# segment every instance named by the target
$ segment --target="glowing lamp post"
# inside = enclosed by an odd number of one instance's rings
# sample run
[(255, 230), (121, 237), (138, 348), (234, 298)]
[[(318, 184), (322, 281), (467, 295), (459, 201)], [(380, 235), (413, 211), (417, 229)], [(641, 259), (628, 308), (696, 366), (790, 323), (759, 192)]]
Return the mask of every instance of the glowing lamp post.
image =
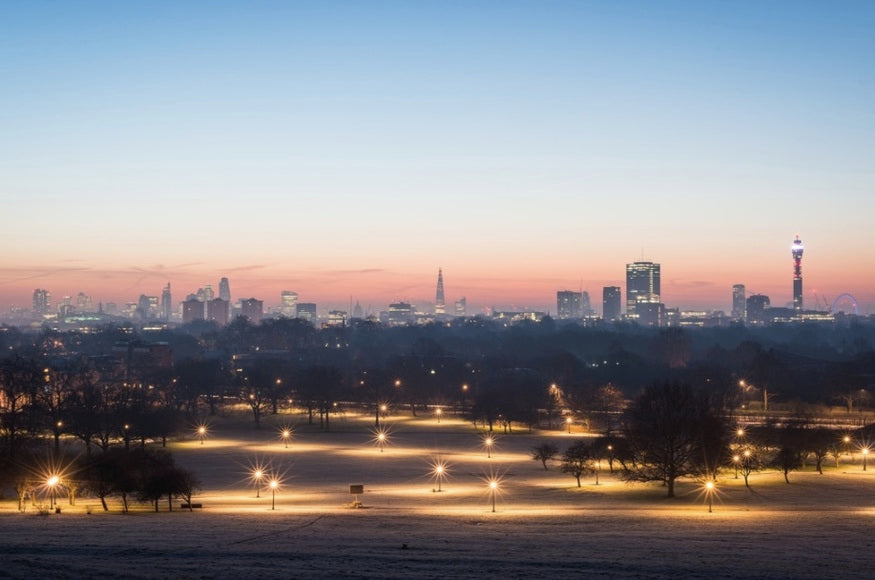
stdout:
[(60, 481), (59, 475), (51, 475), (47, 480), (46, 484), (50, 491), (50, 507), (54, 508), (55, 500), (55, 496), (56, 488)]
[(566, 417), (566, 421), (568, 432), (568, 434), (571, 434), (571, 428), (573, 421), (574, 420), (570, 417), (568, 417), (567, 419)]
[(440, 425), (442, 413), (442, 409), (441, 408), (437, 408), (435, 412), (437, 419), (437, 421)]
[(197, 429), (197, 434), (200, 440), (200, 444), (203, 445), (207, 433), (207, 429), (205, 425), (200, 425)]
[(283, 428), (281, 432), (281, 437), (284, 443), (286, 449), (287, 448), (288, 448), (289, 441), (291, 437), (291, 430), (287, 428)]
[(384, 451), (384, 447), (386, 443), (387, 440), (387, 436), (385, 432), (379, 432), (377, 435), (377, 444), (379, 448), (381, 453)]
[(492, 513), (495, 513), (496, 509), (496, 496), (498, 489), (498, 480), (493, 479), (488, 482), (489, 492), (491, 497), (492, 509)]
[(708, 504), (708, 512), (712, 514), (712, 498), (714, 490), (714, 481), (707, 481), (705, 484), (705, 493), (707, 498)]
[(260, 498), (260, 492), (261, 482), (265, 475), (263, 469), (255, 469), (253, 472), (252, 477), (255, 482), (256, 490), (256, 498)]
[(275, 478), (269, 482), (269, 486), (271, 490), (272, 494), (272, 505), (271, 509), (275, 511), (275, 497), (276, 491), (279, 486), (279, 481)]
[(863, 471), (867, 471), (867, 460), (869, 452), (869, 448), (865, 446), (862, 450), (863, 460)]
[(738, 467), (739, 469), (740, 456), (737, 454), (735, 454), (732, 459), (735, 467), (735, 474), (734, 478), (738, 480)]
[(740, 428), (738, 428), (736, 432), (736, 436), (740, 439), (744, 437), (745, 433), (744, 429)]
[(434, 469), (435, 478), (437, 481), (437, 491), (440, 492), (442, 491), (441, 487), (442, 481), (446, 471), (444, 466), (441, 464), (437, 464)]
[(487, 458), (491, 458), (491, 451), (493, 444), (494, 446), (494, 441), (493, 437), (489, 436), (484, 439), (484, 446), (486, 447), (487, 453)]

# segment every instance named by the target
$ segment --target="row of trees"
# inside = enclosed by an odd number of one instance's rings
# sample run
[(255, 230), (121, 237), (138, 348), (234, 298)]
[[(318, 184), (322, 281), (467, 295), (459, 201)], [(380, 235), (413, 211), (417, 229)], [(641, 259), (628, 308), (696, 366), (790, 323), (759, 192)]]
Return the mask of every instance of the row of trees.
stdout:
[[(810, 458), (818, 472), (823, 473), (823, 463), (830, 456), (837, 464), (841, 455), (851, 452), (854, 439), (865, 439), (865, 429), (853, 436), (846, 432), (815, 426), (802, 418), (789, 420), (780, 425), (773, 424), (740, 430), (731, 417), (707, 392), (697, 391), (687, 384), (668, 382), (653, 384), (634, 400), (624, 415), (618, 436), (607, 436), (572, 444), (561, 454), (562, 471), (574, 475), (580, 487), (580, 478), (587, 473), (597, 473), (604, 461), (613, 472), (615, 461), (619, 464), (624, 478), (633, 481), (659, 481), (665, 483), (668, 497), (674, 497), (675, 482), (682, 477), (696, 477), (705, 480), (716, 480), (720, 469), (734, 468), (743, 475), (747, 485), (751, 473), (768, 466), (783, 471), (785, 481), (789, 483), (789, 472), (798, 469)], [(532, 457), (547, 467), (547, 462), (560, 456), (558, 447), (549, 441), (532, 448)]]
[(45, 504), (48, 497), (67, 496), (70, 505), (75, 505), (77, 495), (87, 493), (99, 499), (104, 510), (108, 511), (107, 498), (114, 497), (121, 499), (124, 513), (128, 511), (132, 501), (151, 503), (158, 512), (161, 499), (166, 498), (168, 511), (172, 511), (173, 498), (180, 498), (191, 510), (193, 494), (200, 488), (200, 482), (192, 472), (177, 465), (167, 450), (149, 447), (132, 449), (114, 448), (89, 456), (82, 456), (65, 463), (59, 461), (58, 456), (37, 451), (15, 460), (5, 458), (2, 463), (3, 484), (15, 489), (18, 496), (19, 511), (25, 511), (28, 500), (35, 505)]

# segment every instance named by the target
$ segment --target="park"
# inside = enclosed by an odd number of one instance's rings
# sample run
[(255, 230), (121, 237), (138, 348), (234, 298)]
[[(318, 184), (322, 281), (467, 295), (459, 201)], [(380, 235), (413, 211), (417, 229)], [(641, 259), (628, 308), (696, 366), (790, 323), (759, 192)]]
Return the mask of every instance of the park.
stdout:
[[(398, 409), (388, 409), (378, 430), (371, 414), (352, 410), (335, 414), (330, 432), (308, 424), (304, 411), (271, 417), (255, 430), (242, 411), (231, 410), (167, 444), (177, 464), (194, 473), (201, 484), (186, 509), (178, 498), (156, 513), (150, 504), (134, 504), (124, 513), (119, 498), (110, 498), (107, 512), (94, 497), (80, 496), (70, 505), (62, 464), (53, 489), (40, 483), (22, 512), (12, 497), (0, 503), (0, 553), (5, 577), (191, 578), (260, 577), (717, 577), (870, 578), (873, 564), (872, 526), (875, 521), (875, 472), (865, 469), (865, 457), (852, 449), (818, 473), (811, 464), (793, 472), (788, 485), (779, 469), (763, 469), (749, 474), (749, 485), (730, 467), (722, 468), (713, 482), (681, 477), (674, 498), (666, 498), (662, 484), (626, 481), (604, 461), (582, 477), (581, 487), (561, 466), (561, 454), (544, 464), (532, 458), (532, 448), (549, 441), (561, 451), (592, 436), (583, 425), (568, 424), (566, 428), (496, 430), (493, 434), (453, 413), (411, 415)], [(78, 446), (72, 438), (62, 446), (71, 457)]]

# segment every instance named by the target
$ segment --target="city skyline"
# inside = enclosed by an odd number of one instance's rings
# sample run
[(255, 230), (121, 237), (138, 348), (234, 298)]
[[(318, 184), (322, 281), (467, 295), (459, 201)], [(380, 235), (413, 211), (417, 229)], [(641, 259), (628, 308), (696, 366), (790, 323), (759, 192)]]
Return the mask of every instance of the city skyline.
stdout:
[(806, 309), (852, 293), (864, 314), (875, 312), (875, 269), (864, 250), (874, 245), (875, 185), (875, 7), (868, 2), (818, 3), (474, 2), (468, 4), (379, 2), (365, 4), (264, 2), (245, 7), (228, 1), (145, 5), (20, 3), (5, 7), (0, 29), (0, 69), (6, 90), (0, 97), (0, 192), (7, 220), (0, 236), (0, 310), (30, 307), (34, 288), (47, 288), (55, 300), (84, 291), (96, 302), (134, 302), (140, 294), (159, 295), (170, 281), (177, 302), (198, 288), (230, 277), (234, 295), (277, 304), (284, 289), (323, 307), (434, 301), (437, 268), (444, 272), (447, 306), (464, 296), (471, 315), (491, 306), (554, 310), (557, 290), (584, 290), (599, 298), (605, 285), (625, 287), (625, 264), (643, 260), (661, 264), (661, 299), (668, 307), (731, 310), (733, 284), (744, 284), (748, 295), (767, 294), (776, 307), (793, 302), (791, 243), (797, 233), (805, 242), (803, 299)]

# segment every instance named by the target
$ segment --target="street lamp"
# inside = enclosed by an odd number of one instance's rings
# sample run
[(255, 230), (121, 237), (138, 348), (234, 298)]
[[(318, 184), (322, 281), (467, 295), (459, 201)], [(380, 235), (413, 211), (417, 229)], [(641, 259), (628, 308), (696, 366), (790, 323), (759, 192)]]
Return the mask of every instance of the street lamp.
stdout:
[(437, 417), (437, 421), (440, 425), (442, 413), (442, 409), (441, 408), (437, 408), (435, 411), (435, 413)]
[(869, 452), (869, 448), (867, 447), (863, 447), (862, 449), (863, 461), (863, 471), (867, 471), (867, 459)]
[(734, 455), (732, 459), (735, 466), (735, 479), (738, 479), (738, 469), (739, 467), (740, 457), (737, 453), (736, 455)]
[(437, 483), (437, 492), (442, 492), (442, 481), (446, 475), (448, 470), (446, 465), (443, 461), (438, 458), (434, 461), (433, 466), (433, 472), (435, 479)]
[(272, 505), (271, 509), (275, 511), (275, 495), (276, 491), (279, 486), (279, 482), (275, 477), (268, 483), (272, 493)]
[(492, 447), (494, 444), (494, 438), (491, 436), (487, 436), (486, 438), (485, 436), (483, 443), (486, 448), (487, 452), (487, 458), (491, 458), (491, 451)]
[(260, 498), (260, 488), (261, 482), (265, 475), (263, 470), (257, 467), (253, 472), (252, 477), (255, 482), (256, 488), (256, 498)]
[(496, 479), (492, 479), (488, 482), (489, 492), (491, 497), (492, 509), (492, 513), (495, 513), (496, 509), (496, 496), (498, 489), (498, 482)]
[(571, 428), (573, 421), (574, 420), (570, 417), (568, 417), (567, 419), (566, 417), (566, 421), (568, 432), (568, 434), (571, 434)]
[(708, 512), (712, 514), (712, 497), (714, 490), (714, 482), (709, 480), (705, 484), (705, 493), (707, 498), (708, 504)]
[(50, 491), (50, 507), (54, 509), (55, 499), (55, 493), (56, 487), (59, 483), (60, 479), (58, 475), (51, 475), (47, 480), (47, 486)]
[(200, 444), (202, 445), (204, 444), (204, 440), (207, 433), (207, 429), (205, 425), (199, 425), (197, 428), (197, 434), (200, 439)]
[(286, 427), (281, 430), (280, 434), (281, 438), (284, 442), (285, 448), (288, 448), (289, 441), (292, 433), (290, 428)]

